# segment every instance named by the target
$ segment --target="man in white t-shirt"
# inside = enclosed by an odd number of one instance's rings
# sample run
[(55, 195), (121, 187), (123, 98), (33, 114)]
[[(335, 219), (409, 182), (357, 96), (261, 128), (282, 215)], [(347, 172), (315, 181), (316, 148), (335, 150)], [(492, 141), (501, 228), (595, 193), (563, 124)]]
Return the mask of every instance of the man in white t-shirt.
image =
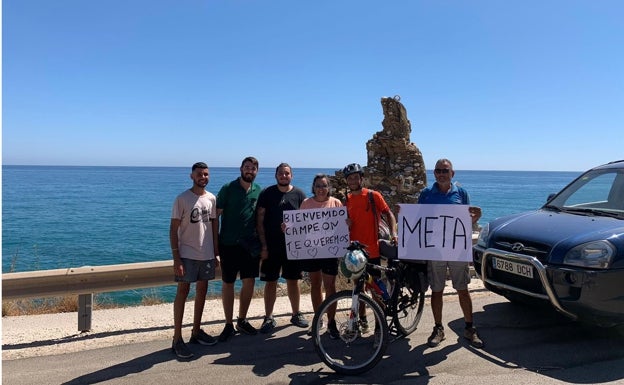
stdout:
[(193, 357), (193, 353), (189, 349), (184, 342), (181, 333), (185, 303), (189, 293), (191, 283), (196, 282), (196, 290), (193, 325), (192, 333), (189, 342), (205, 345), (213, 345), (218, 341), (203, 331), (200, 327), (207, 291), (208, 281), (215, 278), (215, 269), (219, 263), (218, 248), (218, 225), (216, 211), (216, 199), (215, 195), (207, 191), (206, 187), (209, 181), (209, 170), (207, 164), (199, 161), (193, 165), (190, 177), (193, 182), (193, 186), (176, 197), (172, 210), (169, 235), (174, 264), (174, 271), (177, 290), (174, 305), (174, 333), (172, 345), (172, 349), (178, 358), (187, 359)]

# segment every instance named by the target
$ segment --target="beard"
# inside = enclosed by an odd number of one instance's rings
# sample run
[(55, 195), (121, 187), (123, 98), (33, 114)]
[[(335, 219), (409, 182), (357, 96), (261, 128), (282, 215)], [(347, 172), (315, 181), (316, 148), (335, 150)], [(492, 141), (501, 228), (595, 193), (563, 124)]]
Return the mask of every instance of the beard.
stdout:
[(247, 173), (248, 174), (241, 172), (241, 179), (244, 181), (248, 183), (252, 183), (255, 179), (255, 175)]
[(194, 185), (200, 188), (204, 188), (208, 185), (208, 181), (194, 181)]

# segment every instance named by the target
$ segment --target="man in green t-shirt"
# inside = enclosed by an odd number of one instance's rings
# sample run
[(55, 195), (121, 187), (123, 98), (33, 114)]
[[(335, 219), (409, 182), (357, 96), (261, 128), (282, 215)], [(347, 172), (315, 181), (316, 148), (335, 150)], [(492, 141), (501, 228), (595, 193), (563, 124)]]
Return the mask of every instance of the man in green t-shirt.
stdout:
[(255, 181), (259, 168), (257, 159), (253, 157), (246, 157), (243, 161), (240, 168), (240, 177), (224, 185), (218, 193), (216, 202), (217, 214), (220, 218), (219, 248), (222, 276), (222, 299), (226, 324), (218, 339), (222, 342), (227, 341), (236, 331), (233, 322), (233, 313), (235, 292), (234, 285), (238, 274), (242, 282), (239, 300), (239, 313), (236, 325), (236, 330), (245, 334), (257, 334), (257, 329), (250, 324), (246, 318), (254, 290), (255, 278), (259, 276), (259, 267), (260, 245), (256, 231), (256, 206), (261, 188)]

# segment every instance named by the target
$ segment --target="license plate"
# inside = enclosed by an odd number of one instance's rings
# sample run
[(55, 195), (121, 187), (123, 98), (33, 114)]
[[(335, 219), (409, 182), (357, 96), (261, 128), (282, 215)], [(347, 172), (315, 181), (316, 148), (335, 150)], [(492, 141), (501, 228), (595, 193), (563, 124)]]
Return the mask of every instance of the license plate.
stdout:
[(507, 272), (515, 274), (521, 276), (529, 278), (533, 278), (533, 267), (529, 265), (514, 262), (502, 259), (496, 258), (492, 258), (493, 267), (498, 270)]

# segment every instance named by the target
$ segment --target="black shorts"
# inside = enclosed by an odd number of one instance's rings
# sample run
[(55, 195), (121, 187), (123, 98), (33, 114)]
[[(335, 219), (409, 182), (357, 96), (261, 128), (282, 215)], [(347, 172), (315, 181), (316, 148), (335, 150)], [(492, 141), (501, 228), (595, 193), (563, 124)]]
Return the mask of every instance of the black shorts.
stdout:
[(325, 274), (335, 276), (338, 274), (338, 258), (324, 258), (320, 259), (309, 259), (301, 260), (301, 267), (303, 271), (310, 272), (316, 272), (320, 271)]
[(238, 274), (240, 275), (240, 279), (255, 278), (259, 276), (259, 257), (252, 257), (249, 252), (239, 245), (229, 245), (219, 244), (219, 250), (221, 263), (222, 281), (226, 283), (235, 283)]
[(301, 261), (297, 260), (288, 260), (286, 254), (285, 249), (284, 252), (273, 252), (273, 254), (269, 253), (269, 257), (261, 263), (260, 272), (260, 280), (270, 282), (277, 281), (280, 276), (280, 270), (281, 272), (281, 277), (288, 280), (297, 280), (302, 279), (302, 270)]

